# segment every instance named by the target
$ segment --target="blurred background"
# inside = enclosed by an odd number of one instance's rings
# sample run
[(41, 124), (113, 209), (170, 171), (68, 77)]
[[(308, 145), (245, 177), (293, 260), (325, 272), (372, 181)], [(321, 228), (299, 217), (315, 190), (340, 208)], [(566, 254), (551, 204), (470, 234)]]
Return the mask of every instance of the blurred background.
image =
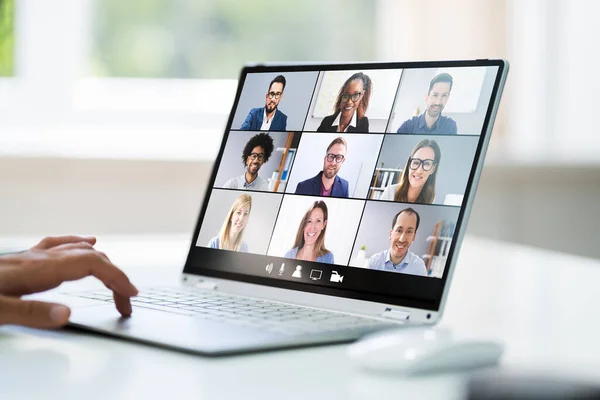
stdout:
[(249, 62), (382, 61), (487, 58), (506, 58), (511, 68), (467, 233), (598, 258), (600, 251), (597, 241), (600, 218), (597, 205), (600, 193), (600, 129), (596, 127), (595, 100), (600, 91), (600, 81), (595, 71), (600, 62), (596, 42), (600, 29), (596, 21), (600, 6), (596, 0), (344, 0), (291, 0), (242, 2), (237, 0), (0, 0), (0, 240), (68, 233), (107, 235), (191, 233), (234, 97), (240, 67)]

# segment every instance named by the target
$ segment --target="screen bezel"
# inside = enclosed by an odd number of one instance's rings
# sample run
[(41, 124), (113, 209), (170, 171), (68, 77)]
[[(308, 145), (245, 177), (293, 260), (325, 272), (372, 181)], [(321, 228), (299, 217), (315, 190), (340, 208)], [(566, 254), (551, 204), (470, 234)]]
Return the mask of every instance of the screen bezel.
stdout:
[[(432, 311), (439, 311), (447, 293), (466, 226), (491, 133), (491, 128), (499, 103), (508, 67), (506, 60), (494, 59), (474, 60), (401, 62), (369, 63), (313, 64), (291, 65), (263, 65), (247, 66), (242, 69), (235, 98), (217, 157), (213, 165), (209, 182), (207, 186), (190, 245), (183, 272), (187, 274), (218, 278), (279, 288), (389, 304)], [(452, 240), (448, 254), (447, 263), (441, 281), (441, 289), (437, 298), (433, 301), (429, 301), (399, 296), (383, 295), (371, 292), (321, 286), (275, 279), (268, 277), (212, 269), (192, 264), (196, 259), (192, 256), (197, 248), (196, 243), (209, 202), (210, 196), (218, 172), (247, 75), (253, 73), (284, 73), (314, 71), (389, 69), (448, 68), (454, 67), (498, 67), (496, 77), (481, 131), (463, 200), (457, 219), (455, 230), (455, 240)], [(251, 255), (259, 257), (266, 255)]]

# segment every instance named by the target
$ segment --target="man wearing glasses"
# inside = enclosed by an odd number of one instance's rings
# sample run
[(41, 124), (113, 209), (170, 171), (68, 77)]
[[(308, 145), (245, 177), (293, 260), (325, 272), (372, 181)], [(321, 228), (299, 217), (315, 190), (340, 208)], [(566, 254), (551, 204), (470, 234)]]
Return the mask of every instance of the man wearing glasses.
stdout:
[(405, 122), (398, 128), (397, 133), (412, 134), (457, 134), (457, 127), (456, 123), (452, 118), (441, 115), (449, 98), (453, 83), (453, 79), (451, 75), (446, 73), (440, 73), (431, 80), (428, 93), (425, 97), (426, 110), (423, 114), (413, 117)]
[(328, 146), (324, 159), (323, 170), (313, 177), (302, 182), (298, 183), (295, 193), (300, 194), (328, 197), (349, 197), (348, 181), (342, 178), (337, 175), (341, 167), (345, 160), (345, 156), (347, 151), (347, 142), (341, 137), (337, 137)]
[(268, 191), (268, 181), (258, 175), (258, 173), (263, 164), (268, 161), (274, 149), (273, 140), (269, 134), (261, 133), (252, 137), (246, 144), (243, 150), (242, 156), (242, 160), (246, 170), (245, 173), (240, 176), (230, 179), (224, 184), (223, 188), (263, 191)]
[(409, 247), (413, 242), (416, 236), (420, 221), (420, 216), (413, 208), (407, 208), (402, 210), (394, 216), (392, 223), (392, 228), (389, 234), (389, 248), (370, 257), (368, 264), (369, 269), (423, 276), (427, 276), (427, 269), (423, 260), (413, 253), (409, 251)]
[(284, 76), (280, 75), (272, 80), (267, 93), (265, 107), (252, 109), (245, 120), (240, 129), (242, 130), (265, 131), (285, 131), (287, 123), (287, 116), (277, 108), (280, 102), (286, 85), (286, 80)]

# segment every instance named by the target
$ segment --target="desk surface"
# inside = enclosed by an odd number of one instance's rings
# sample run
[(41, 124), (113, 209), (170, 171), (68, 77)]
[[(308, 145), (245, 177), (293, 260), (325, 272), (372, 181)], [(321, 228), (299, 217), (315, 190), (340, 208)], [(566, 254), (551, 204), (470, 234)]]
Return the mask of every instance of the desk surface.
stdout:
[[(362, 371), (347, 362), (345, 345), (277, 352), (220, 359), (211, 359), (70, 331), (42, 331), (12, 327), (0, 327), (0, 398), (88, 399), (175, 398), (229, 399), (250, 398), (302, 399), (311, 398), (380, 399), (404, 397), (415, 398), (461, 398), (465, 377), (456, 373), (407, 379), (396, 375), (382, 376)], [(592, 380), (600, 378), (600, 348), (597, 338), (600, 332), (595, 303), (600, 271), (600, 261), (534, 249), (517, 245), (467, 237), (462, 248), (442, 325), (460, 333), (495, 338), (507, 344), (502, 367), (555, 372)], [(135, 279), (151, 272), (177, 277), (188, 247), (186, 237), (144, 237), (136, 238), (100, 238), (98, 246)]]

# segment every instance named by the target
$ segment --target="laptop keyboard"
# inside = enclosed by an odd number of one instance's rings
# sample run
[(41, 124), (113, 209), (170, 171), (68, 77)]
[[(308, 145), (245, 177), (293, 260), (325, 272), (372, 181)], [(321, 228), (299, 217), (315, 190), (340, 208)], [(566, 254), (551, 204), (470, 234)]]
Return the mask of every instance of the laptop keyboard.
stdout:
[[(346, 330), (366, 330), (397, 326), (397, 323), (381, 319), (369, 318), (348, 314), (323, 310), (266, 300), (208, 291), (187, 290), (180, 288), (158, 288), (154, 287), (141, 290), (139, 295), (131, 299), (133, 308), (144, 308), (209, 320), (218, 321), (257, 328), (271, 332), (293, 335), (304, 333), (319, 333)], [(113, 302), (112, 292), (105, 290), (65, 293), (73, 296), (109, 302)]]

